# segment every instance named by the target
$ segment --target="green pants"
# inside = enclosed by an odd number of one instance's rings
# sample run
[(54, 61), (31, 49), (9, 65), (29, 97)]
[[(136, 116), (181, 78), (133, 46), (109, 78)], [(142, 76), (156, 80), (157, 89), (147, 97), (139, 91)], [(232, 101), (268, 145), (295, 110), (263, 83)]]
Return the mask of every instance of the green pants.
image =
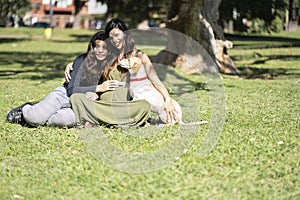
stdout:
[(139, 126), (144, 124), (147, 120), (149, 116), (150, 109), (150, 105), (147, 101), (143, 100), (131, 101), (127, 101), (123, 91), (119, 89), (114, 90), (116, 91), (110, 91), (102, 94), (100, 100), (94, 101), (88, 101), (84, 94), (73, 94), (70, 99), (71, 105), (76, 117), (76, 121), (78, 126), (86, 122), (89, 122), (93, 124), (100, 125), (130, 126)]
[[(112, 91), (108, 91), (100, 95), (100, 100), (96, 101), (88, 101), (84, 94), (76, 94), (71, 95), (70, 100), (72, 107), (76, 117), (76, 124), (79, 126), (87, 122), (97, 125), (103, 125), (126, 126), (138, 126), (142, 125), (146, 122), (149, 117), (150, 109), (150, 105), (146, 100), (129, 101), (129, 93), (127, 87), (119, 87)], [(121, 72), (121, 68), (117, 67), (112, 70), (109, 75), (109, 79), (112, 80), (127, 81), (129, 77), (128, 78), (128, 73), (125, 74)]]

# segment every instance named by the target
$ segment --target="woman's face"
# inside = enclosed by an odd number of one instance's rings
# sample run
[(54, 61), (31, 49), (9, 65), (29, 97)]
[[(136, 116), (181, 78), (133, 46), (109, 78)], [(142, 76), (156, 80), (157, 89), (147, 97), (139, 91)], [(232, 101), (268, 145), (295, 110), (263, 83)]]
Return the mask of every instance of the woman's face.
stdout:
[(100, 40), (97, 40), (95, 41), (96, 45), (94, 48), (95, 53), (98, 60), (104, 60), (106, 57), (108, 52), (107, 50), (106, 43), (104, 41)]
[(124, 33), (121, 29), (117, 28), (113, 28), (109, 33), (110, 40), (114, 47), (115, 46), (118, 50), (119, 48), (119, 50), (123, 48), (124, 40)]

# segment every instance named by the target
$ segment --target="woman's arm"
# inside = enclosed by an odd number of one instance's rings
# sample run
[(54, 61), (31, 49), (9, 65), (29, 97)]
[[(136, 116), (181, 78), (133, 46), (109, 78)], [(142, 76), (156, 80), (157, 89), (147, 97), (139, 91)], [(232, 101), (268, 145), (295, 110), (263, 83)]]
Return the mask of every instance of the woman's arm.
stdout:
[(65, 82), (68, 83), (70, 82), (71, 78), (71, 72), (73, 69), (73, 62), (69, 62), (71, 63), (68, 63), (66, 67), (64, 72), (65, 76)]
[(145, 53), (139, 52), (138, 56), (139, 56), (140, 60), (141, 59), (146, 71), (148, 78), (152, 83), (157, 90), (163, 95), (165, 102), (169, 102), (171, 99), (171, 98), (166, 88), (160, 80), (156, 73), (152, 64), (149, 58)]
[(167, 114), (167, 121), (169, 121), (176, 120), (175, 113), (173, 112), (177, 112), (172, 102), (172, 100), (166, 88), (160, 80), (156, 73), (152, 64), (149, 58), (145, 53), (139, 51), (138, 56), (141, 59), (146, 71), (148, 78), (152, 83), (155, 88), (161, 93), (164, 98), (164, 108)]

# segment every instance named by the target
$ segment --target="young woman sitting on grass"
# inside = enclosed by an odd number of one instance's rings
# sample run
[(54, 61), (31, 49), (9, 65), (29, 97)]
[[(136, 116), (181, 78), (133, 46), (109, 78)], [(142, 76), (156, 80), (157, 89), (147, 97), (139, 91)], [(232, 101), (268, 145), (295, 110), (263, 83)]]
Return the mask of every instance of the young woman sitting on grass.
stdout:
[[(74, 61), (72, 67), (71, 77), (73, 77), (70, 82), (67, 81), (62, 85), (58, 87), (51, 92), (43, 99), (39, 102), (35, 104), (29, 102), (25, 103), (18, 107), (13, 109), (7, 114), (6, 121), (13, 123), (21, 124), (23, 126), (31, 126), (35, 127), (37, 126), (46, 124), (50, 126), (67, 127), (71, 127), (76, 124), (76, 120), (75, 115), (72, 109), (69, 101), (69, 97), (75, 92), (94, 92), (98, 86), (97, 82), (93, 84), (86, 84), (82, 87), (78, 86), (74, 87), (75, 83), (75, 78), (80, 69), (81, 66), (88, 54), (93, 51), (96, 47), (96, 41), (105, 41), (105, 36), (103, 32), (97, 32), (91, 39), (88, 46), (87, 53), (82, 54), (77, 57)], [(99, 61), (103, 61), (106, 57), (106, 52), (96, 51), (96, 57)], [(91, 74), (90, 79), (93, 75), (95, 80), (99, 80), (99, 76)], [(103, 62), (103, 65), (107, 64)]]
[(127, 27), (123, 21), (117, 18), (113, 18), (110, 22), (107, 23), (105, 31), (106, 36), (114, 47), (118, 50), (119, 54), (118, 61), (120, 61), (125, 58), (125, 59), (136, 56), (140, 58), (145, 68), (146, 73), (148, 78), (156, 89), (160, 92), (164, 99), (163, 108), (166, 114), (166, 124), (170, 124), (179, 123), (180, 119), (179, 115), (181, 115), (181, 111), (176, 108), (173, 103), (174, 102), (168, 92), (166, 88), (157, 75), (151, 62), (149, 58), (145, 53), (140, 50), (135, 48), (134, 41), (129, 32)]

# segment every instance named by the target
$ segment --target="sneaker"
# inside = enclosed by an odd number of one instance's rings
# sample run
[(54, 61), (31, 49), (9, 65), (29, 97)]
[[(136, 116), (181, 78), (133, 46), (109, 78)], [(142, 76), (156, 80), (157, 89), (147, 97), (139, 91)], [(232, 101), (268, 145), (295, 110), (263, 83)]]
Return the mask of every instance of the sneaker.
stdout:
[(22, 108), (26, 105), (33, 105), (33, 103), (31, 102), (27, 102), (18, 107), (13, 109), (7, 114), (6, 121), (10, 123), (14, 123), (21, 124), (22, 126), (26, 125), (26, 123), (23, 117), (22, 112)]

